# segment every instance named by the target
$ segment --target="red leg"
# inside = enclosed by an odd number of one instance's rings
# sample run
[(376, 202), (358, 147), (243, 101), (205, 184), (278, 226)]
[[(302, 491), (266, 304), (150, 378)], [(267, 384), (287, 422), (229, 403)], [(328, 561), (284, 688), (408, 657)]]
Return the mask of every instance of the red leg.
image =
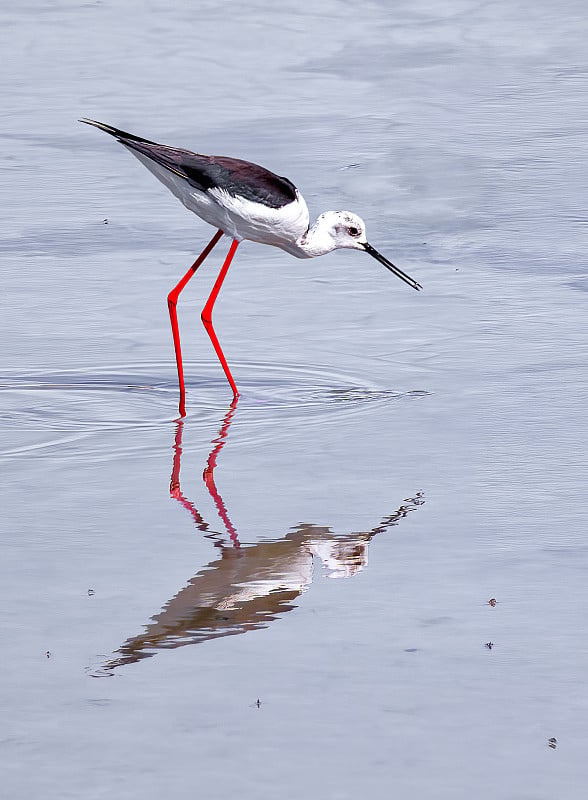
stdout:
[(210, 338), (234, 394), (234, 400), (240, 396), (230, 371), (226, 360), (215, 333), (212, 323), (212, 311), (219, 292), (239, 243), (237, 240), (233, 240), (230, 249), (206, 304), (202, 312), (201, 317), (204, 325)]
[(217, 232), (185, 275), (168, 295), (168, 304), (178, 372), (179, 386), (180, 391), (179, 412), (180, 416), (185, 416), (185, 389), (179, 331), (177, 319), (177, 312), (176, 308), (179, 295), (192, 276), (218, 242), (223, 235), (222, 229)]

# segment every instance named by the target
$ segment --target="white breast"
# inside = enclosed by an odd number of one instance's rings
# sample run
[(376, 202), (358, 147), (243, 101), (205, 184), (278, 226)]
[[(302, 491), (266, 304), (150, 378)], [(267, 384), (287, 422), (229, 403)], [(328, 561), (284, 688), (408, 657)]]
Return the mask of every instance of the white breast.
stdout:
[[(209, 193), (221, 209), (226, 221), (223, 229), (226, 234), (240, 241), (245, 239), (275, 246), (288, 250), (307, 231), (309, 224), (309, 213), (305, 201), (297, 191), (296, 200), (279, 208), (272, 208), (265, 205), (231, 195), (221, 189), (212, 189)], [(194, 208), (195, 213), (201, 213)]]

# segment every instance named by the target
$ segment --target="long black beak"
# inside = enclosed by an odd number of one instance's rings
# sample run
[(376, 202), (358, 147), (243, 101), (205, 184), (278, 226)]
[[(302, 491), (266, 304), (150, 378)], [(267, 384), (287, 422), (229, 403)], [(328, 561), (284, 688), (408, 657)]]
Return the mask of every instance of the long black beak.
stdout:
[(417, 291), (421, 290), (422, 286), (417, 282), (389, 261), (374, 248), (370, 244), (366, 243), (363, 246), (364, 250), (386, 267), (395, 275)]

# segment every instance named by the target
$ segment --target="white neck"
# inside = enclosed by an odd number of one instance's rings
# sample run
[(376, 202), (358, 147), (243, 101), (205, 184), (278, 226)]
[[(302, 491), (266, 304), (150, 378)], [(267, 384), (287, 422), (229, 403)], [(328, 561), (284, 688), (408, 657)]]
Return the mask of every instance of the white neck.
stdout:
[(297, 256), (303, 258), (311, 258), (326, 254), (337, 248), (337, 244), (331, 234), (330, 226), (325, 225), (325, 220), (319, 217), (315, 223), (295, 243), (296, 252), (292, 251)]

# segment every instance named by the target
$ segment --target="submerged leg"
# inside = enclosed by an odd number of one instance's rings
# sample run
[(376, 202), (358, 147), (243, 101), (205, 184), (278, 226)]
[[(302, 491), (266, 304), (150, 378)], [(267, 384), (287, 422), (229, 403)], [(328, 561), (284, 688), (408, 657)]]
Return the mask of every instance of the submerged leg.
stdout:
[(223, 235), (222, 230), (218, 230), (214, 236), (185, 275), (168, 295), (168, 304), (178, 372), (179, 386), (180, 391), (179, 410), (180, 416), (185, 416), (185, 389), (179, 331), (177, 319), (177, 312), (176, 308), (179, 295), (192, 276), (218, 242)]
[(239, 243), (237, 240), (233, 240), (230, 249), (201, 315), (202, 320), (216, 352), (233, 392), (234, 400), (240, 396), (230, 371), (212, 324), (212, 311), (219, 292)]

